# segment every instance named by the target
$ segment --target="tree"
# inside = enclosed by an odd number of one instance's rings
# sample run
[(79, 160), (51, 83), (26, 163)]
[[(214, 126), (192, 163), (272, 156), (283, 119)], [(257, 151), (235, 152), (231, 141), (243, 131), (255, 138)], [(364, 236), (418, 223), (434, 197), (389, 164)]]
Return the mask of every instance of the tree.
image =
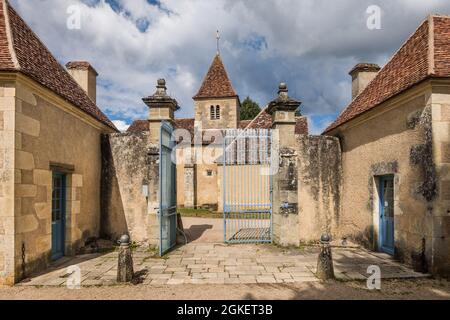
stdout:
[(253, 120), (261, 111), (261, 109), (259, 105), (249, 97), (248, 97), (242, 102), (240, 110), (240, 116), (241, 120)]

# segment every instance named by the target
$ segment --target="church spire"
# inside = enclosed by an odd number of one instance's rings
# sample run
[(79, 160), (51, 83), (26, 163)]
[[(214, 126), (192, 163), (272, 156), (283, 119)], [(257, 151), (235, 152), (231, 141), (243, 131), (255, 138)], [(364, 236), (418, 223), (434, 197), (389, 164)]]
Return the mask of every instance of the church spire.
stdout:
[(238, 97), (232, 85), (225, 68), (221, 58), (218, 53), (214, 58), (214, 59), (209, 69), (197, 94), (192, 99), (213, 98), (217, 98)]

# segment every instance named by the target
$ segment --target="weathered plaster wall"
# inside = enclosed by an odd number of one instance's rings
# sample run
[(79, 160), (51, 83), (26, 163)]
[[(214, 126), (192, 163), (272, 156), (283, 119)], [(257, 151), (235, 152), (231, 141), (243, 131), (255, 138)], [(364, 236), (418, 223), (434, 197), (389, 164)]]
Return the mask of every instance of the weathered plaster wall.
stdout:
[(299, 228), (298, 232), (300, 241), (304, 242), (317, 241), (323, 233), (329, 233), (334, 237), (337, 235), (339, 226), (342, 173), (341, 162), (341, 153), (339, 141), (336, 137), (318, 136), (296, 135), (296, 141), (298, 160), (298, 178)]
[(341, 138), (343, 166), (342, 210), (339, 222), (339, 237), (348, 237), (354, 239), (372, 249), (378, 249), (378, 225), (379, 215), (378, 176), (390, 174), (394, 175), (394, 202), (395, 246), (396, 256), (403, 261), (415, 264), (417, 269), (425, 263), (430, 263), (431, 251), (431, 216), (428, 210), (427, 198), (434, 198), (435, 186), (434, 164), (429, 162), (429, 155), (431, 151), (431, 141), (427, 135), (430, 125), (430, 93), (423, 88), (404, 95), (377, 108), (376, 112), (367, 114), (360, 122), (342, 129), (339, 134)]
[[(1, 213), (8, 216), (2, 219), (0, 232), (8, 236), (3, 241), (7, 246), (2, 253), (4, 262), (2, 276), (6, 276), (6, 281), (10, 283), (49, 266), (51, 256), (52, 196), (52, 170), (62, 170), (67, 174), (65, 254), (70, 255), (83, 245), (88, 238), (98, 236), (100, 227), (100, 176), (101, 163), (100, 146), (101, 124), (93, 125), (93, 119), (83, 114), (75, 114), (62, 109), (66, 107), (58, 105), (59, 98), (40, 87), (16, 80), (12, 85), (2, 84), (4, 99), (2, 104), (3, 118), (3, 129), (2, 137), (7, 139), (1, 143), (2, 149), (6, 146), (8, 152), (3, 155), (3, 167), (9, 169), (1, 175), (7, 178), (1, 192), (3, 197)], [(14, 188), (11, 187), (11, 170), (14, 170)], [(11, 205), (11, 195), (14, 200), (14, 206)]]
[(431, 268), (433, 273), (450, 275), (450, 83), (436, 83), (433, 86), (433, 93), (431, 98), (432, 108), (432, 115), (433, 159), (435, 163), (438, 180), (436, 200), (433, 206), (432, 229), (432, 245), (434, 254), (433, 261)]
[[(102, 181), (104, 188), (104, 205), (102, 209), (104, 218), (102, 226), (102, 234), (114, 240), (118, 238), (123, 234), (130, 234), (131, 240), (144, 244), (157, 245), (159, 237), (159, 227), (157, 218), (159, 185), (159, 148), (149, 143), (149, 132), (135, 132), (131, 133), (110, 134), (104, 138), (103, 147), (105, 151), (110, 150), (110, 155), (103, 158), (104, 173)], [(149, 191), (148, 200), (143, 191), (143, 185), (148, 185)]]

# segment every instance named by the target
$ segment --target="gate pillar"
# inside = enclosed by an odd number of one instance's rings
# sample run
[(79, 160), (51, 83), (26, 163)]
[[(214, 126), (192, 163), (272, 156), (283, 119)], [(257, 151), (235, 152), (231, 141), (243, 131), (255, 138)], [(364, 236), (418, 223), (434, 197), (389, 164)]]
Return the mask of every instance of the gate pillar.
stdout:
[(289, 98), (287, 86), (284, 82), (279, 85), (278, 97), (268, 104), (268, 111), (272, 116), (272, 126), (274, 137), (275, 150), (278, 150), (278, 162), (279, 166), (278, 170), (274, 170), (273, 185), (273, 239), (275, 243), (285, 246), (300, 244), (299, 235), (298, 184), (298, 177), (297, 152), (295, 134), (296, 119), (295, 114), (302, 102)]
[(167, 93), (166, 81), (163, 79), (159, 79), (157, 82), (156, 91), (153, 95), (142, 99), (149, 108), (149, 116), (150, 138), (150, 142), (156, 145), (159, 145), (160, 132), (162, 123), (164, 121), (166, 121), (173, 125), (174, 123), (174, 114), (179, 108), (177, 101), (169, 96)]
[(172, 126), (174, 123), (174, 112), (179, 109), (178, 102), (167, 94), (166, 80), (160, 78), (157, 82), (156, 91), (153, 95), (143, 98), (143, 102), (149, 107), (149, 152), (147, 156), (148, 166), (149, 166), (147, 184), (148, 218), (147, 233), (150, 239), (150, 243), (157, 245), (160, 241), (160, 231), (161, 227), (159, 223), (158, 215), (160, 206), (160, 168), (161, 154), (160, 145), (161, 129), (164, 122), (169, 122)]

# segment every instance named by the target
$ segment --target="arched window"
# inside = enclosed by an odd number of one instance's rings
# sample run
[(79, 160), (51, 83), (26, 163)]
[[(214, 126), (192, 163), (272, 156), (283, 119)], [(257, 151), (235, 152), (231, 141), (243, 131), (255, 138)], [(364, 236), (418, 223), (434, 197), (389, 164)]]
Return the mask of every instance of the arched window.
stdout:
[(221, 113), (220, 106), (218, 105), (216, 106), (210, 106), (210, 119), (213, 120), (219, 120), (221, 117)]
[(216, 110), (214, 106), (211, 106), (210, 109), (210, 118), (211, 120), (215, 120), (216, 118)]
[(216, 106), (216, 110), (215, 115), (216, 113), (216, 119), (220, 119), (221, 117), (221, 113), (220, 106), (218, 105)]

